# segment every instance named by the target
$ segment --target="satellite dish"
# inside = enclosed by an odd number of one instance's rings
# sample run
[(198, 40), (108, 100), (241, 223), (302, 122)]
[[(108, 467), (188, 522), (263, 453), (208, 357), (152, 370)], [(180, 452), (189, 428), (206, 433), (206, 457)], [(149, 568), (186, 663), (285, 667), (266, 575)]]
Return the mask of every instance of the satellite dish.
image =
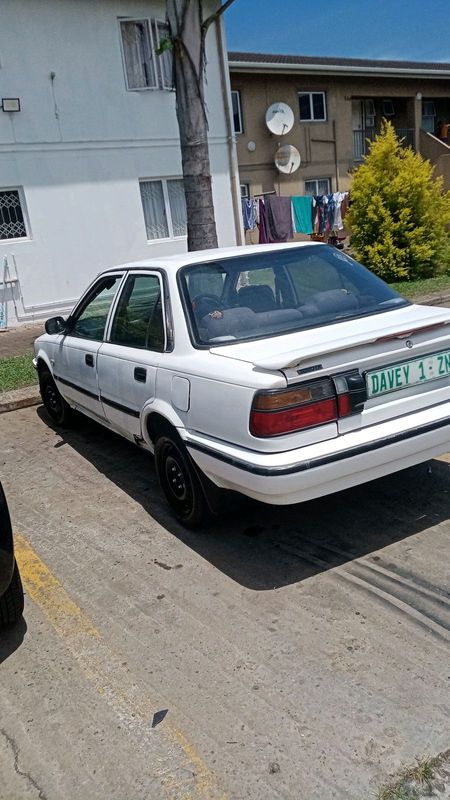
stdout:
[(299, 151), (295, 146), (286, 144), (279, 147), (275, 155), (275, 164), (280, 173), (290, 174), (296, 171), (300, 167), (301, 161), (301, 157)]
[(294, 124), (294, 114), (290, 106), (283, 102), (273, 103), (267, 110), (265, 118), (266, 120), (266, 124), (270, 132), (276, 135), (283, 135), (288, 133), (292, 128)]

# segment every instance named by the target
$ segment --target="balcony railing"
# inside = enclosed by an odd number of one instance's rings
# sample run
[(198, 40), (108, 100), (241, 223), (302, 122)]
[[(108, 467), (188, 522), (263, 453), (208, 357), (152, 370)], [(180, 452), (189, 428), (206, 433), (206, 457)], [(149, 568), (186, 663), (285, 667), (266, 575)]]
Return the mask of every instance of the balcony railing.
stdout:
[[(381, 132), (374, 128), (366, 130), (353, 130), (353, 156), (355, 161), (360, 161), (368, 154), (370, 143)], [(415, 142), (414, 129), (404, 128), (394, 128), (397, 135), (402, 141), (403, 146), (414, 148)]]

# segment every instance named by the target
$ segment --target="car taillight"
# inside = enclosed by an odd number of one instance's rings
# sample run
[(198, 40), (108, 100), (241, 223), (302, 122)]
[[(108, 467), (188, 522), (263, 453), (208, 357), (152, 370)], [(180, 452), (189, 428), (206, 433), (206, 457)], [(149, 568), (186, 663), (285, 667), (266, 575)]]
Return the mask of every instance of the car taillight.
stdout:
[(331, 379), (323, 379), (294, 389), (266, 392), (261, 392), (255, 395), (250, 416), (250, 432), (255, 436), (264, 437), (277, 435), (307, 428), (336, 420), (338, 413), (336, 393)]
[(250, 433), (258, 437), (270, 437), (298, 431), (331, 422), (362, 410), (366, 396), (364, 378), (358, 371), (345, 374), (317, 380), (294, 388), (258, 392), (254, 398), (250, 415)]

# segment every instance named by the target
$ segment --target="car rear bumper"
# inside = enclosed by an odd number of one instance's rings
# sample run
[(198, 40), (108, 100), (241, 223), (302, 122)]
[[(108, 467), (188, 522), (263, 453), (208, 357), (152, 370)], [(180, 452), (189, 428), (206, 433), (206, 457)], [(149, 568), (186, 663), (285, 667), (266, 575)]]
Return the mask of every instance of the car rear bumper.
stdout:
[(14, 557), (13, 540), (9, 513), (4, 493), (0, 483), (0, 598), (4, 593), (10, 584), (14, 566)]
[(422, 462), (450, 450), (450, 401), (422, 411), (356, 431), (341, 435), (336, 438), (298, 449), (270, 454), (247, 450), (188, 431), (184, 432), (185, 443), (194, 462), (217, 486), (233, 490), (270, 504), (291, 504), (322, 496), (363, 483)]

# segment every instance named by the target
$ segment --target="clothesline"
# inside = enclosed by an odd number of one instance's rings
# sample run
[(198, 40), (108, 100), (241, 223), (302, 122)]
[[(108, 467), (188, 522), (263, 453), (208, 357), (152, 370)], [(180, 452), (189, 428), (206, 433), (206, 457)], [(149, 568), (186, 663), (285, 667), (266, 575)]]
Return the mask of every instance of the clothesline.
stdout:
[(259, 243), (285, 242), (293, 238), (294, 233), (323, 235), (344, 229), (343, 220), (348, 207), (349, 192), (336, 192), (326, 195), (301, 195), (289, 197), (266, 193), (242, 199), (242, 210), (244, 229), (252, 231), (258, 228), (259, 232)]

